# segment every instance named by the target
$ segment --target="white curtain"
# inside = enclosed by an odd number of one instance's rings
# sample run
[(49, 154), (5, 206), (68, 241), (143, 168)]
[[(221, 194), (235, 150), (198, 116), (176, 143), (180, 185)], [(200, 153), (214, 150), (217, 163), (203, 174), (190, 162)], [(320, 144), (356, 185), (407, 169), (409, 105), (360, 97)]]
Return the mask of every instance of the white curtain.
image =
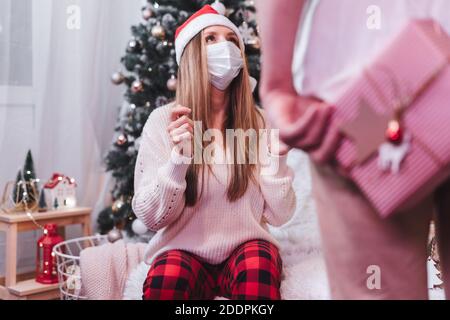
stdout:
[[(94, 207), (93, 223), (97, 213), (109, 202), (110, 177), (105, 172), (103, 159), (112, 140), (117, 115), (123, 99), (123, 87), (114, 86), (109, 80), (112, 72), (121, 68), (120, 58), (125, 52), (126, 45), (131, 36), (129, 27), (141, 21), (140, 9), (144, 0), (0, 0), (0, 186), (1, 190), (7, 181), (14, 180), (17, 172), (23, 165), (27, 150), (32, 149), (37, 176), (45, 182), (56, 171), (76, 178), (78, 205)], [(35, 235), (30, 235), (19, 247), (19, 257), (25, 264), (30, 254), (26, 240), (34, 251)], [(0, 235), (0, 262), (4, 259), (4, 236)], [(4, 270), (1, 262), (0, 273)]]

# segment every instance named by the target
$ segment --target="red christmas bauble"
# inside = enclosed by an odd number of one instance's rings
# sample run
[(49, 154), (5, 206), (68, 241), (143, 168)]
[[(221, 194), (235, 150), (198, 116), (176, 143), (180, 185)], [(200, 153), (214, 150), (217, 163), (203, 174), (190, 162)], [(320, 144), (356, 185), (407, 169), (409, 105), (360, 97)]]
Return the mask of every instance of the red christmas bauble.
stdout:
[(397, 120), (393, 120), (389, 122), (387, 131), (386, 132), (386, 137), (389, 141), (390, 142), (394, 144), (399, 144), (402, 142), (404, 134), (399, 122)]
[(138, 80), (136, 80), (132, 83), (131, 88), (132, 92), (134, 93), (138, 93), (143, 91), (144, 90), (144, 86), (142, 81)]
[(122, 134), (121, 133), (117, 139), (117, 144), (122, 146), (123, 145), (127, 142), (127, 138), (126, 135)]

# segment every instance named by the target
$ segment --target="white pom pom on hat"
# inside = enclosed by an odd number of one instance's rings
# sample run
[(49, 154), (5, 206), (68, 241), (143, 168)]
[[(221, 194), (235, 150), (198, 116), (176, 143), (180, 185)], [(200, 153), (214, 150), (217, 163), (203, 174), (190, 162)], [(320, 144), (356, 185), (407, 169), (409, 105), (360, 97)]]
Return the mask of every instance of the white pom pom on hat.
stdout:
[(211, 5), (206, 5), (201, 9), (195, 13), (179, 27), (177, 28), (175, 36), (175, 42), (176, 60), (178, 65), (180, 64), (181, 58), (185, 48), (189, 41), (205, 28), (216, 25), (224, 26), (230, 28), (238, 37), (242, 47), (245, 48), (244, 42), (241, 33), (236, 25), (224, 15), (226, 10), (224, 5), (218, 1), (217, 1)]
[(219, 14), (224, 15), (226, 14), (226, 8), (222, 2), (216, 0), (212, 5), (211, 3), (211, 7), (216, 10)]

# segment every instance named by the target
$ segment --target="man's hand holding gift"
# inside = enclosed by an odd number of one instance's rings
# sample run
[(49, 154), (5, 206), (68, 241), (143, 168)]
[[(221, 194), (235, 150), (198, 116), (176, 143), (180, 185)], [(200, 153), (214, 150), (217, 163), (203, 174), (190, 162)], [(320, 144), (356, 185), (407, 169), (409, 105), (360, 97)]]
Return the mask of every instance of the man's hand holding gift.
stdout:
[(267, 110), (267, 117), (273, 128), (278, 128), (281, 141), (291, 148), (297, 148), (309, 153), (312, 159), (319, 164), (324, 164), (330, 161), (338, 147), (341, 136), (337, 125), (331, 120), (335, 110), (334, 107), (314, 98), (307, 98), (299, 96), (295, 93), (280, 92), (276, 90), (271, 90), (265, 97), (265, 104), (270, 106)]

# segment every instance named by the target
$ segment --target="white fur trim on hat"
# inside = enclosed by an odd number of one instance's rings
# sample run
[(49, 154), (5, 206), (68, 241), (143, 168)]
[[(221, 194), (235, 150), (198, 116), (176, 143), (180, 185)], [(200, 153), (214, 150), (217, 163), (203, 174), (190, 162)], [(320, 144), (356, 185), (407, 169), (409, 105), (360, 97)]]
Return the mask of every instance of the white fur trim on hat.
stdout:
[(242, 36), (237, 26), (226, 17), (222, 15), (218, 14), (208, 13), (200, 16), (191, 21), (188, 25), (186, 25), (176, 38), (175, 42), (176, 60), (179, 66), (181, 59), (181, 57), (184, 51), (184, 49), (191, 39), (204, 29), (210, 26), (218, 25), (227, 27), (234, 31), (239, 39), (239, 40), (243, 49), (245, 47)]

